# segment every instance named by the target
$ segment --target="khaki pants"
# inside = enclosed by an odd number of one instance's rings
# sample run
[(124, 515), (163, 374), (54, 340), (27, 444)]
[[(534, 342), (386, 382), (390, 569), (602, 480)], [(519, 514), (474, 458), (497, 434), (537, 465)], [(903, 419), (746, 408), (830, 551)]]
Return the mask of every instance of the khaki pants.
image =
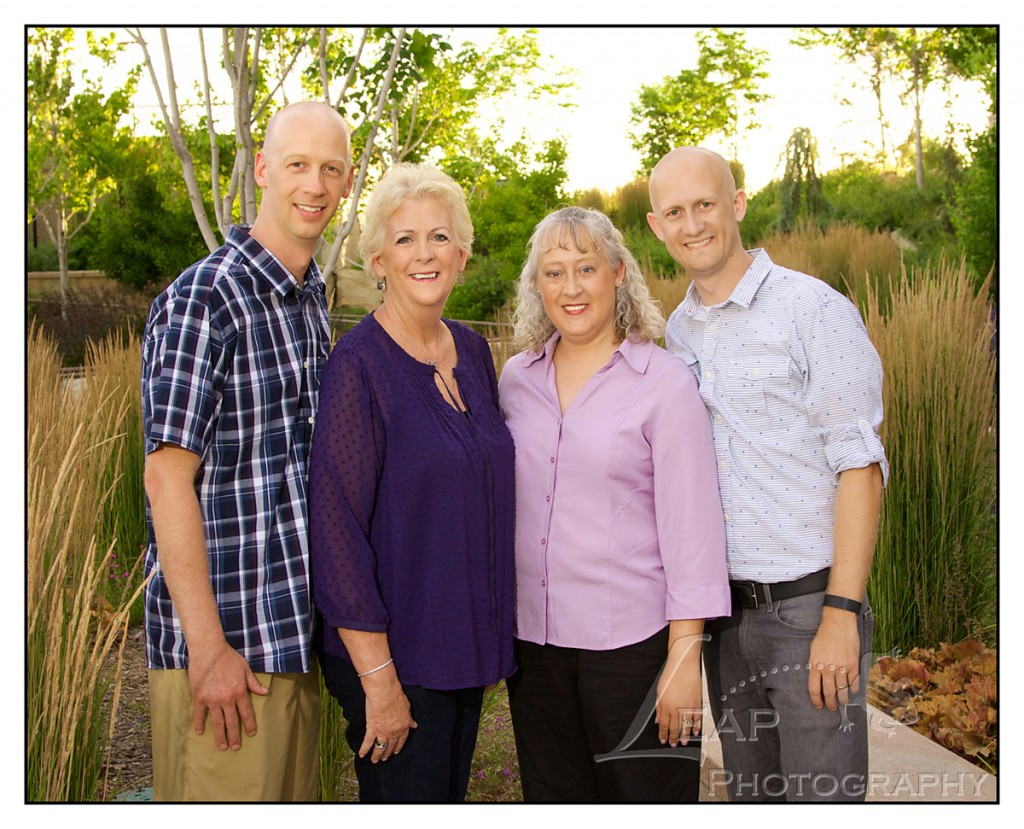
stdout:
[(318, 788), (320, 711), (319, 671), (314, 661), (311, 673), (255, 673), (257, 679), (270, 690), (268, 696), (251, 695), (258, 731), (253, 738), (242, 732), (241, 750), (218, 750), (208, 723), (201, 737), (192, 728), (192, 699), (186, 670), (149, 670), (149, 683), (152, 729), (154, 801), (315, 801)]

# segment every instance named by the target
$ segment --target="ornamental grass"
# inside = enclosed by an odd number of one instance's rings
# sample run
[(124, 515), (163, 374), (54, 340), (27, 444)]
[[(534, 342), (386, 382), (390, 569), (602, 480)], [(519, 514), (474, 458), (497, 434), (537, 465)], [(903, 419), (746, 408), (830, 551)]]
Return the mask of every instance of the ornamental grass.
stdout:
[[(26, 388), (29, 419), (27, 438), (26, 718), (26, 801), (89, 801), (103, 789), (104, 750), (113, 731), (120, 690), (120, 658), (125, 642), (131, 606), (142, 589), (132, 571), (119, 590), (110, 590), (109, 568), (116, 542), (116, 522), (111, 526), (115, 537), (105, 545), (97, 529), (98, 519), (105, 514), (113, 492), (120, 485), (121, 443), (132, 399), (107, 378), (90, 383), (84, 392), (60, 379), (60, 361), (55, 343), (35, 326), (28, 335)], [(118, 657), (113, 672), (103, 668), (107, 655), (116, 650)]]
[(875, 644), (880, 651), (937, 645), (985, 633), (994, 623), (996, 542), (995, 535), (996, 357), (993, 346), (994, 325), (987, 279), (979, 288), (962, 260), (959, 265), (943, 260), (936, 266), (902, 273), (889, 287), (891, 310), (883, 314), (879, 294), (869, 285), (865, 322), (883, 364), (885, 417), (880, 431), (892, 472), (883, 500), (880, 533), (868, 592), (876, 617)]

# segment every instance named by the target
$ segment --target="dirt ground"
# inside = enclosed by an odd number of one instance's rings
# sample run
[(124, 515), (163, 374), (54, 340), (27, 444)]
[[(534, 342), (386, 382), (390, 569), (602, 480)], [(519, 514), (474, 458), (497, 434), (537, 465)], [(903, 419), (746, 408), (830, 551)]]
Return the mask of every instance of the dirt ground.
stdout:
[(122, 682), (118, 715), (113, 738), (110, 744), (107, 762), (106, 781), (102, 799), (108, 801), (152, 786), (152, 767), (148, 686), (144, 629), (140, 626), (129, 630), (122, 663)]

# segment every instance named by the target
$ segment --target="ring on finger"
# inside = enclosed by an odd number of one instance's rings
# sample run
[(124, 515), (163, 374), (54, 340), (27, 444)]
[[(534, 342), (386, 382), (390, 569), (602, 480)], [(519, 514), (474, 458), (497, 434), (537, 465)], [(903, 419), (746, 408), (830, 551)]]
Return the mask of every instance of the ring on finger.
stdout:
[(378, 749), (383, 750), (387, 748), (387, 742), (385, 742), (375, 741), (375, 747)]

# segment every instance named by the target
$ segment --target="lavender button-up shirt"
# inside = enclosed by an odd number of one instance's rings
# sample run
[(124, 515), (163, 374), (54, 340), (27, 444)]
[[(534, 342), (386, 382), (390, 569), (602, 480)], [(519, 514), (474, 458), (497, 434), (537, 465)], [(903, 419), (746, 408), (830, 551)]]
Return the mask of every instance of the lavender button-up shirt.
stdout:
[(596, 650), (612, 649), (645, 640), (672, 620), (719, 617), (731, 612), (725, 557), (725, 535), (710, 422), (693, 377), (684, 363), (650, 342), (624, 341), (608, 363), (591, 378), (563, 415), (558, 402), (552, 358), (558, 337), (555, 333), (540, 353), (524, 352), (512, 358), (504, 368), (499, 385), (501, 404), (516, 445), (516, 517), (517, 637), (530, 642)]

